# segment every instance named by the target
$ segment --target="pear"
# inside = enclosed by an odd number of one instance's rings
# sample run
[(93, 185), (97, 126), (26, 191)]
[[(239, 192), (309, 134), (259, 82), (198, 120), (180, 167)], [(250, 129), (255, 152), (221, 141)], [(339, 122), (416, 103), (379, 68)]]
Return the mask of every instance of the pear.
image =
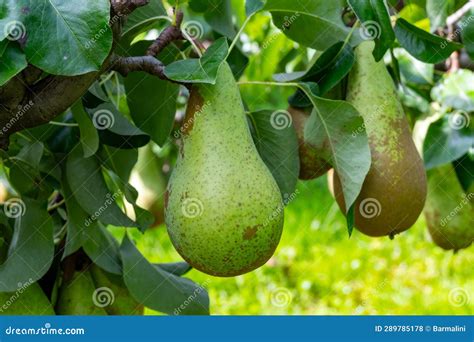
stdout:
[[(107, 315), (106, 311), (103, 308), (104, 303), (100, 297), (101, 296), (100, 289), (96, 291), (91, 275), (89, 271), (82, 271), (80, 272), (75, 272), (71, 280), (63, 283), (59, 291), (58, 298), (56, 305), (56, 313), (59, 315)], [(110, 296), (110, 294), (105, 294), (106, 296)]]
[(330, 163), (319, 157), (320, 155), (319, 151), (313, 146), (304, 140), (304, 128), (310, 114), (301, 109), (290, 106), (288, 110), (292, 118), (293, 124), (297, 134), (299, 145), (299, 149), (300, 169), (299, 178), (303, 180), (309, 180), (317, 178), (326, 173), (331, 167)]
[(273, 254), (280, 240), (284, 218), (282, 200), (278, 185), (257, 152), (250, 133), (238, 87), (228, 64), (224, 62), (219, 69), (215, 85), (203, 84), (196, 84), (192, 86), (185, 119), (183, 141), (177, 163), (169, 181), (165, 203), (165, 220), (172, 243), (183, 258), (196, 269), (214, 276), (236, 276), (253, 270), (264, 264)]
[(96, 288), (105, 288), (110, 289), (111, 293), (113, 293), (113, 300), (110, 301), (110, 305), (105, 306), (104, 308), (109, 315), (142, 315), (144, 311), (144, 306), (136, 301), (131, 295), (128, 290), (121, 277), (117, 275), (111, 274), (103, 270), (96, 265), (93, 265), (90, 269)]
[[(356, 62), (350, 74), (349, 79), (347, 100), (358, 110), (363, 117), (370, 144), (372, 163), (354, 207), (355, 221), (355, 227), (364, 234), (375, 237), (388, 235), (392, 237), (396, 234), (409, 229), (416, 221), (423, 209), (427, 190), (426, 174), (423, 163), (412, 139), (410, 129), (401, 104), (398, 99), (394, 84), (383, 62), (375, 62), (372, 53), (374, 46), (374, 41), (367, 41), (360, 44), (355, 50)], [(335, 172), (334, 179), (334, 188), (336, 199), (341, 209), (346, 212), (340, 181)]]
[(55, 315), (52, 305), (37, 282), (32, 284), (26, 284), (18, 289), (17, 291), (8, 293), (4, 292), (0, 293), (0, 315)]
[(474, 210), (474, 193), (465, 194), (451, 163), (438, 168), (432, 169), (428, 172), (428, 194), (424, 212), (428, 228), (431, 236), (434, 242), (443, 249), (456, 251), (470, 246), (474, 239), (474, 228), (473, 224)]

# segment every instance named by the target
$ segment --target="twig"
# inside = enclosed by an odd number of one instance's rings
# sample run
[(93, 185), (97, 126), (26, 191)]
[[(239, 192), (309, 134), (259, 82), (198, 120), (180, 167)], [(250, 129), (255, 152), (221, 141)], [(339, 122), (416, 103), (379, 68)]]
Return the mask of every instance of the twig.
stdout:
[(136, 8), (144, 6), (148, 4), (150, 0), (110, 0), (112, 9), (113, 9), (114, 13), (115, 13), (120, 16), (125, 15), (127, 15), (134, 11)]
[(453, 14), (448, 17), (446, 21), (446, 23), (448, 27), (453, 25), (463, 18), (462, 17), (466, 14), (473, 8), (474, 8), (474, 0), (469, 0), (469, 2), (467, 3), (457, 11)]
[(164, 29), (156, 40), (152, 44), (148, 49), (147, 56), (156, 56), (167, 46), (173, 41), (180, 40), (184, 39), (181, 29), (181, 24), (183, 20), (183, 11), (177, 11), (176, 16), (175, 24), (168, 27)]

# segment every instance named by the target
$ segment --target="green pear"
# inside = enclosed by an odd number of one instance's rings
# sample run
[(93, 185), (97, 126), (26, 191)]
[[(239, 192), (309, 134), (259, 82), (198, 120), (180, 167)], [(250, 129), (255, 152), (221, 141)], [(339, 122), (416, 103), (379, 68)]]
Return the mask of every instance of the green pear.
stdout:
[(165, 203), (165, 220), (172, 243), (180, 254), (190, 265), (203, 272), (217, 276), (236, 276), (253, 270), (264, 264), (273, 254), (280, 240), (284, 220), (282, 199), (277, 183), (260, 157), (251, 137), (238, 87), (228, 64), (224, 62), (219, 69), (215, 85), (197, 84), (192, 86), (185, 120), (183, 142), (176, 166), (169, 181)]
[(288, 110), (292, 118), (293, 124), (297, 135), (299, 146), (300, 171), (299, 178), (303, 180), (309, 180), (317, 178), (326, 173), (331, 167), (329, 163), (320, 157), (321, 153), (312, 145), (305, 141), (304, 136), (304, 127), (310, 115), (311, 114), (301, 109), (290, 106)]
[[(426, 175), (423, 163), (412, 139), (409, 125), (400, 102), (393, 82), (383, 62), (375, 62), (372, 52), (374, 48), (374, 41), (365, 41), (355, 49), (356, 62), (350, 74), (349, 79), (347, 100), (358, 110), (363, 117), (370, 145), (372, 164), (355, 204), (354, 211), (356, 228), (364, 234), (375, 237), (387, 235), (391, 236), (409, 229), (416, 221), (423, 209), (426, 197), (427, 187)], [(340, 180), (335, 173), (334, 178), (334, 189), (337, 201), (344, 213), (346, 210)]]
[(434, 169), (431, 169), (428, 173), (428, 194), (424, 212), (428, 228), (434, 242), (443, 249), (456, 251), (470, 246), (474, 239), (474, 228), (473, 224), (474, 210), (474, 193), (472, 192), (465, 194), (459, 182), (452, 164), (448, 164)]
[[(81, 271), (79, 272), (75, 272), (73, 278), (62, 284), (60, 288), (56, 305), (56, 313), (59, 315), (107, 315), (106, 311), (103, 308), (104, 305), (103, 300), (100, 296), (105, 295), (100, 292), (100, 288), (97, 292), (89, 271)], [(106, 300), (109, 300), (110, 294), (104, 294), (107, 296)]]
[(131, 295), (128, 290), (121, 277), (117, 275), (111, 274), (103, 270), (96, 265), (93, 265), (90, 269), (96, 288), (105, 288), (110, 289), (111, 293), (113, 293), (113, 299), (110, 304), (104, 307), (109, 315), (142, 315), (144, 311), (144, 306), (136, 301)]
[(0, 293), (0, 315), (55, 315), (52, 305), (37, 282), (32, 284), (21, 286), (17, 291), (8, 293), (4, 292)]

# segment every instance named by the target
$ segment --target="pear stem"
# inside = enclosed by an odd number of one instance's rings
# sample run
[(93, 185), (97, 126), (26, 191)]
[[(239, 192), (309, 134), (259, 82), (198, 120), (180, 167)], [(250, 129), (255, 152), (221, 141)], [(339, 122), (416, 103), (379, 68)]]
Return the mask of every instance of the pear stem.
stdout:
[(226, 58), (227, 59), (235, 46), (240, 36), (243, 32), (246, 26), (255, 13), (256, 12), (254, 12), (246, 18), (241, 27), (234, 38), (228, 50), (228, 52)]

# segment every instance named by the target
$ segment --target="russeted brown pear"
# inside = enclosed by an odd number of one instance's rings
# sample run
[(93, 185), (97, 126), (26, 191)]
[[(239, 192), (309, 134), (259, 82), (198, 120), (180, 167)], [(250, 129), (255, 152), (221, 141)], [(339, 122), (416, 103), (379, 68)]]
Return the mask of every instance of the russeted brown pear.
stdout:
[(196, 84), (192, 86), (185, 120), (183, 141), (177, 163), (169, 182), (165, 202), (165, 220), (172, 243), (183, 258), (191, 265), (201, 271), (216, 276), (235, 276), (251, 271), (265, 263), (274, 253), (281, 236), (284, 217), (282, 200), (278, 185), (257, 152), (250, 133), (238, 87), (228, 64), (224, 62), (219, 69), (215, 85), (203, 84)]
[[(388, 235), (393, 236), (410, 228), (416, 221), (423, 209), (426, 197), (427, 187), (426, 175), (423, 163), (412, 139), (410, 129), (401, 104), (398, 99), (394, 84), (383, 62), (376, 62), (372, 54), (375, 42), (367, 41), (359, 45), (355, 50), (356, 62), (350, 74), (347, 99), (360, 113), (363, 117), (370, 145), (372, 164), (355, 204), (354, 210), (355, 218), (355, 227), (364, 234), (375, 237)], [(334, 179), (334, 189), (336, 199), (343, 212), (346, 212), (340, 181), (335, 172)]]
[(292, 118), (293, 124), (297, 135), (299, 146), (300, 171), (299, 178), (303, 180), (309, 180), (317, 178), (326, 173), (331, 167), (329, 163), (320, 157), (320, 154), (318, 150), (304, 139), (304, 128), (310, 114), (303, 109), (290, 106), (288, 110)]
[(428, 175), (428, 194), (424, 212), (428, 228), (431, 236), (434, 242), (443, 249), (456, 251), (468, 247), (473, 243), (474, 237), (474, 193), (470, 192), (466, 194), (463, 190), (451, 163), (437, 168), (429, 170)]

